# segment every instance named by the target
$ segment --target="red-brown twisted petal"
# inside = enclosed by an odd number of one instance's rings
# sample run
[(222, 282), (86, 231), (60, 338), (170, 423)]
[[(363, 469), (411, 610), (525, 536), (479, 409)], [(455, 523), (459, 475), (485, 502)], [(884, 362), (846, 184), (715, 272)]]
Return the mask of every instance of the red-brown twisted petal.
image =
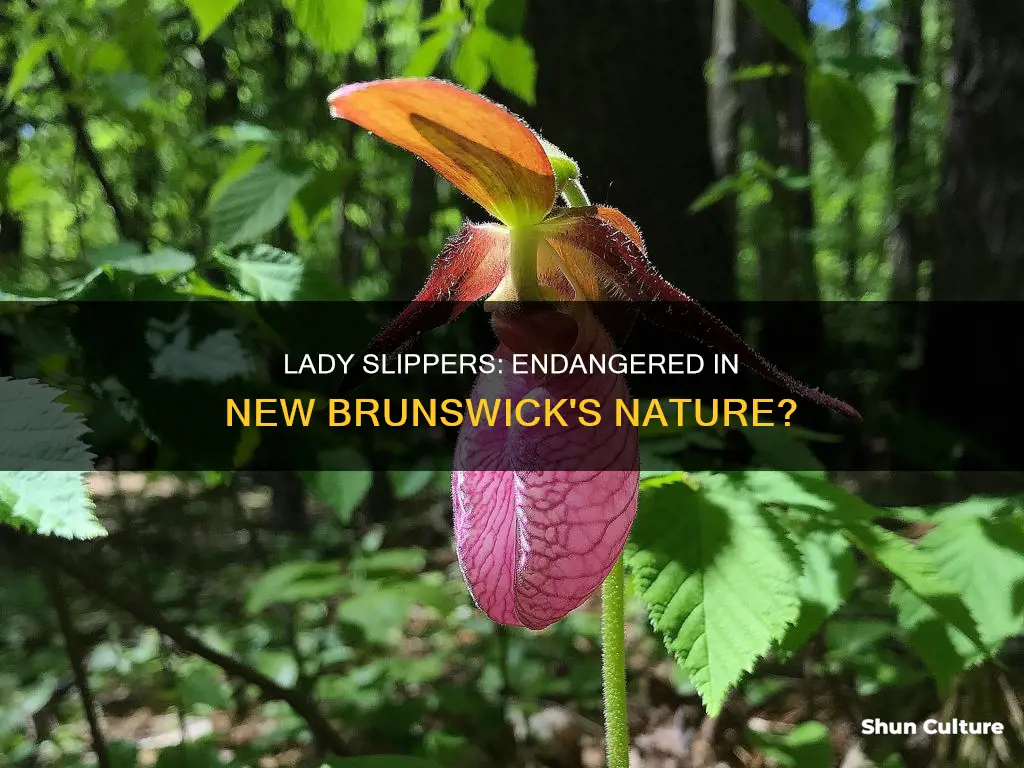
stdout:
[(830, 396), (781, 371), (749, 346), (743, 339), (696, 301), (673, 286), (660, 275), (638, 241), (639, 233), (621, 228), (616, 222), (617, 217), (626, 218), (613, 209), (592, 207), (569, 209), (544, 221), (544, 234), (566, 264), (576, 271), (586, 270), (588, 266), (600, 276), (603, 289), (600, 295), (589, 297), (596, 300), (622, 298), (645, 303), (643, 311), (646, 317), (664, 327), (682, 333), (724, 353), (736, 355), (741, 362), (762, 377), (842, 416), (860, 421), (860, 414), (848, 404)]
[[(390, 355), (419, 338), (422, 334), (451, 322), (472, 303), (492, 293), (500, 282), (506, 270), (509, 252), (509, 231), (501, 226), (468, 224), (448, 241), (434, 263), (426, 283), (411, 303), (382, 331), (374, 338), (364, 354)], [(341, 391), (349, 391), (365, 381), (366, 376), (358, 372), (346, 377)]]

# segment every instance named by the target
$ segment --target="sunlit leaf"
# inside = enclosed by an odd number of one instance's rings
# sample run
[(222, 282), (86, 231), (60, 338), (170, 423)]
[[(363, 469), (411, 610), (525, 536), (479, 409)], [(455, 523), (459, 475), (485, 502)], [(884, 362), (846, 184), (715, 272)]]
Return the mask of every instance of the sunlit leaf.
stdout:
[(295, 23), (317, 48), (327, 53), (345, 53), (352, 50), (361, 37), (366, 18), (367, 0), (283, 0), (286, 7), (290, 10)]
[(105, 531), (95, 517), (94, 506), (86, 484), (86, 473), (92, 470), (94, 458), (81, 438), (88, 430), (80, 417), (54, 400), (63, 393), (36, 381), (0, 378), (0, 521), (43, 534), (75, 539), (87, 539), (105, 535)]
[(678, 474), (647, 480), (643, 487), (639, 512), (626, 553), (626, 564), (632, 576), (636, 594), (647, 607), (651, 622), (697, 689), (711, 717), (717, 714), (729, 690), (782, 635), (798, 616), (800, 603), (797, 585), (801, 570), (799, 555), (784, 532), (755, 500), (717, 480), (695, 491)]
[(442, 57), (455, 36), (454, 29), (446, 28), (434, 33), (424, 40), (413, 54), (403, 74), (406, 77), (424, 77), (433, 74), (440, 62)]
[(222, 262), (234, 277), (240, 290), (259, 301), (289, 301), (294, 298), (301, 285), (304, 269), (303, 262), (298, 256), (267, 245), (257, 245), (233, 258), (223, 258)]
[(247, 172), (231, 180), (208, 205), (207, 214), (211, 224), (211, 237), (214, 242), (229, 246), (253, 241), (274, 228), (284, 220), (292, 200), (309, 180), (309, 174), (297, 175), (286, 172), (271, 162), (262, 162)]
[(48, 37), (43, 37), (35, 40), (31, 43), (21, 52), (16, 60), (5, 91), (5, 97), (9, 100), (18, 94), (28, 83), (37, 66), (50, 51), (52, 46), (52, 40)]

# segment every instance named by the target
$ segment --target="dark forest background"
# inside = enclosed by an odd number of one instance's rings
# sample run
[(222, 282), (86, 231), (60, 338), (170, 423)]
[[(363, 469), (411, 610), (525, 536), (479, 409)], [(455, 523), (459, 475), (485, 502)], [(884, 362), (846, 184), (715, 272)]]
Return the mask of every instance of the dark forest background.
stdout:
[[(404, 75), (448, 78), (505, 104), (578, 161), (591, 199), (620, 208), (641, 227), (653, 263), (681, 290), (715, 304), (769, 359), (849, 400), (865, 414), (857, 471), (827, 472), (813, 457), (822, 433), (643, 434), (643, 451), (686, 468), (686, 450), (713, 456), (729, 438), (749, 441), (759, 473), (728, 463), (662, 490), (647, 477), (627, 561), (635, 580), (628, 607), (630, 723), (637, 766), (978, 767), (1024, 765), (1024, 480), (1018, 470), (1019, 314), (1024, 292), (1024, 4), (984, 0), (214, 0), (4, 0), (0, 15), (0, 377), (0, 458), (17, 455), (8, 436), (25, 413), (68, 438), (82, 459), (81, 429), (51, 409), (53, 399), (82, 418), (115, 459), (87, 474), (71, 460), (62, 474), (0, 470), (0, 765), (71, 768), (529, 766), (603, 766), (597, 606), (591, 603), (539, 635), (494, 626), (472, 605), (450, 546), (450, 463), (425, 436), (414, 467), (382, 436), (346, 459), (350, 472), (283, 472), (259, 463), (258, 437), (242, 437), (235, 470), (182, 473), (127, 471), (156, 450), (185, 450), (203, 435), (168, 438), (147, 385), (119, 374), (121, 327), (81, 336), (36, 320), (26, 300), (408, 301), (418, 290), (435, 255), (465, 219), (486, 219), (424, 165), (327, 112), (326, 96), (341, 83)], [(695, 614), (712, 660), (695, 661), (681, 627), (666, 621), (635, 567), (652, 560), (680, 594), (687, 578), (703, 584)], [(861, 737), (857, 723), (875, 717), (896, 722), (957, 717), (1006, 723), (1004, 737)], [(806, 312), (798, 334), (763, 302), (829, 302), (834, 309)], [(465, 331), (448, 327), (431, 336), (437, 351), (466, 344)], [(756, 619), (764, 637), (737, 630), (731, 605)], [(222, 348), (204, 349), (209, 370), (232, 364)], [(789, 586), (785, 595), (765, 588), (764, 573)], [(771, 469), (794, 456), (803, 472)], [(750, 521), (778, 523), (777, 540)], [(31, 377), (51, 388), (11, 389)]]

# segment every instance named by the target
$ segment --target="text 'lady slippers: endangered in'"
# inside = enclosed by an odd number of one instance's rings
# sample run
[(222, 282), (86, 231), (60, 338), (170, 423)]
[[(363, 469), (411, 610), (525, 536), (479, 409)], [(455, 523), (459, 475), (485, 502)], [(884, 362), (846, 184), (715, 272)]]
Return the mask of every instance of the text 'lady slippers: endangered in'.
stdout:
[[(396, 79), (346, 85), (329, 95), (330, 111), (415, 154), (501, 223), (465, 225), (439, 255), (422, 290), (413, 301), (372, 343), (373, 352), (388, 354), (425, 331), (453, 320), (469, 303), (485, 297), (495, 310), (494, 327), (501, 344), (496, 355), (508, 359), (513, 352), (567, 351), (609, 355), (615, 348), (611, 334), (587, 308), (589, 302), (632, 301), (649, 320), (732, 355), (772, 382), (849, 418), (860, 418), (855, 409), (777, 370), (702, 306), (663, 279), (648, 259), (637, 226), (616, 209), (590, 205), (579, 183), (576, 164), (503, 107), (449, 83), (427, 79)], [(568, 427), (461, 427), (452, 482), (455, 537), (460, 565), (476, 603), (495, 622), (540, 630), (578, 607), (607, 577), (621, 554), (637, 511), (639, 474), (638, 439), (635, 428), (590, 429), (570, 423)], [(629, 396), (618, 374), (530, 377), (497, 373), (479, 378), (472, 397), (621, 399)], [(519, 313), (506, 309), (541, 302), (545, 310)], [(574, 456), (588, 455), (587, 470), (572, 468)], [(555, 207), (560, 195), (568, 206)]]

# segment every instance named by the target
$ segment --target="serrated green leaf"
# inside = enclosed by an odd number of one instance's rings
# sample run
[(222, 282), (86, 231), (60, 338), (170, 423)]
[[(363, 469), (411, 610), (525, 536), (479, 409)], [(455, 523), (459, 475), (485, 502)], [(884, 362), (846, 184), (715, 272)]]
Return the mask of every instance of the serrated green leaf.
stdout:
[(88, 430), (79, 416), (66, 410), (64, 405), (54, 400), (63, 393), (36, 381), (0, 378), (0, 517), (0, 521), (26, 528), (36, 533), (76, 539), (86, 539), (106, 535), (94, 514), (94, 506), (86, 485), (85, 474), (93, 469), (94, 458), (81, 438)]
[(852, 174), (858, 167), (877, 135), (876, 117), (870, 102), (864, 93), (853, 81), (840, 73), (818, 70), (808, 73), (807, 95), (809, 119), (816, 125), (847, 171)]
[(184, 0), (199, 27), (199, 41), (203, 42), (218, 28), (236, 7), (240, 4), (241, 0)]
[(260, 301), (290, 301), (300, 288), (304, 270), (304, 265), (298, 256), (267, 245), (258, 245), (242, 253), (236, 258), (223, 258), (222, 262), (235, 279), (240, 290)]
[(253, 241), (274, 228), (285, 218), (292, 200), (309, 180), (309, 174), (295, 175), (284, 171), (271, 162), (263, 162), (227, 184), (209, 204), (207, 214), (211, 224), (211, 236), (214, 242), (230, 247), (239, 244)]
[(711, 716), (717, 714), (730, 688), (778, 640), (797, 617), (800, 603), (796, 585), (801, 571), (798, 552), (774, 520), (763, 512), (755, 500), (712, 478), (697, 491), (683, 484), (684, 477), (680, 474), (645, 481), (639, 512), (626, 553), (626, 564), (631, 573), (636, 594), (647, 607), (652, 624), (698, 690)]
[(346, 53), (352, 50), (361, 38), (366, 18), (367, 0), (284, 0), (284, 4), (290, 11), (296, 25), (310, 40), (317, 48), (326, 53)]
[[(919, 548), (928, 555), (940, 574), (958, 589), (976, 621), (979, 635), (988, 649), (995, 653), (1007, 639), (1024, 632), (1024, 603), (1020, 593), (1024, 578), (1024, 522), (1016, 515), (990, 519), (982, 516), (985, 504), (955, 505), (956, 510), (920, 540)], [(985, 657), (971, 640), (928, 605), (915, 596), (894, 587), (892, 598), (908, 640), (940, 682), (948, 683), (959, 672), (981, 661)]]
[(52, 47), (52, 39), (48, 36), (33, 40), (18, 56), (13, 67), (5, 92), (5, 98), (10, 101), (27, 85), (34, 71)]
[(810, 62), (813, 56), (812, 48), (797, 18), (782, 0), (742, 0), (758, 22), (776, 39), (803, 61)]

